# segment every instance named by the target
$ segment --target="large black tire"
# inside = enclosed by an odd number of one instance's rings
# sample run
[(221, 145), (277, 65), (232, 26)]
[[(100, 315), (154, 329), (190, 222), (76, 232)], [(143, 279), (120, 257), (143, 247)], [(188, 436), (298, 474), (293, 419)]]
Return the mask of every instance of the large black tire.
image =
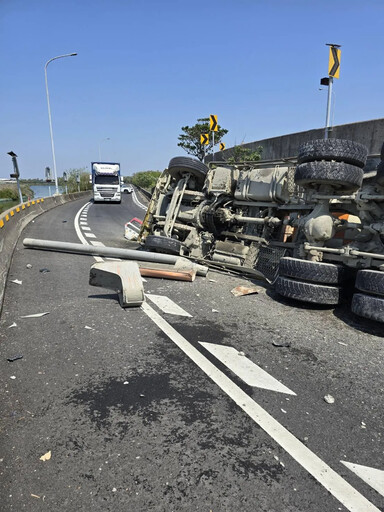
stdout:
[(368, 270), (359, 270), (357, 274), (356, 281), (355, 285), (358, 290), (376, 295), (380, 295), (384, 296), (384, 272), (380, 271)]
[(342, 162), (316, 161), (298, 165), (295, 172), (295, 181), (298, 185), (309, 188), (316, 188), (320, 185), (329, 185), (336, 189), (343, 191), (354, 191), (360, 188), (363, 178), (363, 171), (361, 168)]
[(341, 299), (341, 288), (334, 286), (329, 286), (304, 282), (295, 280), (282, 276), (278, 276), (275, 282), (275, 290), (282, 296), (305, 302), (315, 303), (315, 304), (338, 305)]
[(279, 268), (279, 275), (310, 282), (328, 284), (339, 284), (347, 278), (346, 268), (340, 265), (328, 263), (316, 262), (288, 257), (284, 257), (280, 259)]
[(180, 241), (170, 237), (154, 235), (148, 235), (145, 240), (144, 249), (150, 251), (171, 254), (179, 255), (181, 251), (182, 244)]
[(353, 296), (351, 307), (352, 312), (359, 316), (372, 320), (380, 322), (384, 322), (384, 299), (382, 298), (359, 293), (355, 293)]
[(376, 181), (379, 185), (384, 187), (384, 162), (383, 160), (378, 164), (377, 168)]
[(315, 161), (319, 161), (323, 160), (330, 161), (343, 162), (362, 168), (365, 166), (368, 150), (364, 145), (349, 140), (335, 139), (321, 139), (306, 142), (299, 147), (298, 162), (300, 164)]
[(203, 163), (198, 160), (188, 157), (175, 157), (170, 160), (168, 167), (168, 171), (174, 178), (179, 179), (186, 173), (189, 173), (195, 177), (199, 182), (203, 182), (205, 178), (208, 171), (208, 167)]

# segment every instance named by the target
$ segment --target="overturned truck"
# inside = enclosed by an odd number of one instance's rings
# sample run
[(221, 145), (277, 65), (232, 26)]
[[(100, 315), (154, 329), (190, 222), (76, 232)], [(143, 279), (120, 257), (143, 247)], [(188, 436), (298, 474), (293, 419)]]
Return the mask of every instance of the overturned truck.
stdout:
[(188, 157), (174, 157), (159, 179), (153, 193), (139, 238), (145, 249), (182, 255), (218, 267), (223, 267), (255, 276), (262, 274), (275, 288), (278, 293), (286, 297), (306, 302), (335, 305), (343, 299), (343, 292), (353, 279), (356, 288), (352, 300), (352, 311), (358, 315), (384, 322), (384, 149), (379, 163), (371, 156), (367, 167), (367, 149), (360, 144), (347, 140), (329, 139), (310, 141), (302, 145), (297, 158), (278, 161), (245, 162), (233, 165), (220, 162), (204, 163)]

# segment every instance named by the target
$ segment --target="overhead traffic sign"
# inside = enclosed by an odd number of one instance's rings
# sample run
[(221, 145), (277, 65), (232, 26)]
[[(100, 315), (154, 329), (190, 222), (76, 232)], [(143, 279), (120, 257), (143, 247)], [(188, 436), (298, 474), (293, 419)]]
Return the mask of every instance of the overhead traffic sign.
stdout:
[(217, 116), (218, 115), (210, 115), (210, 130), (213, 131), (218, 131)]
[(340, 68), (340, 64), (341, 50), (338, 48), (334, 46), (330, 46), (329, 61), (329, 70), (328, 72), (330, 77), (339, 78)]
[(209, 143), (209, 134), (201, 134), (200, 137), (200, 143), (206, 145), (210, 144)]
[(225, 148), (225, 143), (221, 142), (220, 145), (220, 149), (222, 152)]

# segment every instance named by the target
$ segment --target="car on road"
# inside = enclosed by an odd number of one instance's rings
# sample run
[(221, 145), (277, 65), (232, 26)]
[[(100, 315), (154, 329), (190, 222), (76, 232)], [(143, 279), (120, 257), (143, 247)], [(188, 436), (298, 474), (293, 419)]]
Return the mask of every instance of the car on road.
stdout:
[(133, 192), (133, 187), (129, 184), (122, 184), (121, 187), (121, 193), (127, 193), (129, 194)]

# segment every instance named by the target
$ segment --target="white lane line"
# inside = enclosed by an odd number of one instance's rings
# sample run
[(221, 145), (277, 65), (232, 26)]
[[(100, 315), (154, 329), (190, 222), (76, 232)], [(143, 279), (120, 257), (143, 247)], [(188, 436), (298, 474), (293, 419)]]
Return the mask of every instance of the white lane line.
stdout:
[(165, 313), (175, 315), (187, 317), (193, 317), (189, 313), (184, 310), (169, 298), (165, 296), (156, 295), (150, 294), (146, 294), (146, 298), (147, 297), (158, 307)]
[(95, 237), (97, 236), (92, 233), (84, 233), (87, 238), (97, 238)]
[(336, 472), (309, 449), (251, 398), (195, 348), (158, 314), (148, 303), (144, 302), (141, 307), (147, 315), (183, 352), (245, 412), (269, 435), (338, 500), (351, 512), (381, 512)]
[(138, 199), (136, 195), (136, 193), (134, 189), (132, 193), (133, 202), (142, 209), (147, 210), (147, 206), (143, 205)]
[(198, 342), (246, 383), (250, 386), (265, 389), (296, 396), (296, 394), (280, 382), (254, 363), (233, 347), (214, 344), (203, 342)]
[(84, 231), (91, 231), (91, 228), (90, 227), (82, 226), (81, 225), (81, 229)]
[[(86, 207), (90, 205), (90, 203), (86, 203), (86, 205), (79, 210), (74, 220), (74, 227), (78, 237), (82, 244), (87, 245), (89, 245), (89, 243), (85, 237), (84, 237), (79, 225), (79, 219), (81, 214), (85, 207)], [(104, 261), (102, 257), (97, 256), (93, 256), (93, 257), (96, 261), (100, 262)]]
[(343, 464), (357, 475), (366, 483), (374, 489), (380, 494), (384, 497), (384, 471), (377, 469), (352, 463), (340, 460), (342, 461), (339, 461)]

